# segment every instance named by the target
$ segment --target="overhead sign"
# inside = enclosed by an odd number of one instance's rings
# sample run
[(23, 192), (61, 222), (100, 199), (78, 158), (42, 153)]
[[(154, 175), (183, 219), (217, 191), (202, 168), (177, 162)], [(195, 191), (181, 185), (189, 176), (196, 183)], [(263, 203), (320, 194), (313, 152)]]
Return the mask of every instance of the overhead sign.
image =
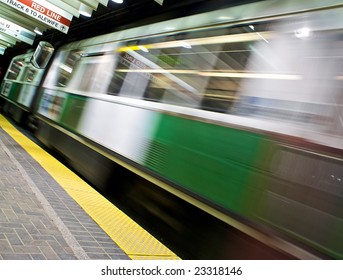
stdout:
[(48, 25), (55, 29), (59, 30), (64, 33), (67, 33), (73, 16), (62, 9), (46, 1), (40, 0), (0, 0), (3, 3), (14, 8), (15, 9)]
[(35, 33), (16, 24), (1, 17), (0, 18), (0, 32), (2, 32), (16, 39), (24, 42), (31, 45), (33, 44), (36, 35)]

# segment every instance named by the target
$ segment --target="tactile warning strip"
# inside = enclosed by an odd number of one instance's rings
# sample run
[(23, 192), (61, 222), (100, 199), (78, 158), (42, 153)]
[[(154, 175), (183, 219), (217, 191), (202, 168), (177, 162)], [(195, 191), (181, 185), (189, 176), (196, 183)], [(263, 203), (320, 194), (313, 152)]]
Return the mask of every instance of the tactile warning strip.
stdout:
[(131, 259), (138, 260), (170, 260), (181, 259), (126, 215), (97, 192), (78, 176), (32, 141), (26, 137), (0, 114), (0, 126), (43, 167), (88, 214), (118, 245)]

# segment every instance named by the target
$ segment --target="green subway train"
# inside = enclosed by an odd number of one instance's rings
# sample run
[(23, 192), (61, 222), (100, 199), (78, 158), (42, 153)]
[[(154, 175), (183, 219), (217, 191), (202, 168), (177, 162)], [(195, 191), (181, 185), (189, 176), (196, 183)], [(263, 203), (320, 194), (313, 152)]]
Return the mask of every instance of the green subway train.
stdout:
[(119, 164), (265, 244), (299, 259), (343, 259), (343, 5), (341, 1), (324, 1), (270, 0), (236, 6), (120, 31), (63, 45), (58, 49), (46, 70), (30, 66), (30, 53), (14, 58), (3, 81), (1, 92), (3, 110), (17, 120), (35, 127), (35, 136), (46, 145), (62, 154), (75, 169), (100, 189), (111, 188), (112, 163)]

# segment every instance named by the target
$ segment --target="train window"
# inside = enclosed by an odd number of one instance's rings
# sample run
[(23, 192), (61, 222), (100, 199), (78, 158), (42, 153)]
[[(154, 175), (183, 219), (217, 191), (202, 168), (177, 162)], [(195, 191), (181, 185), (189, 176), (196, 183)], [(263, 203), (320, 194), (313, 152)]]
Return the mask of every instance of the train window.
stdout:
[(93, 56), (81, 56), (74, 68), (73, 73), (68, 84), (68, 88), (74, 90), (78, 90), (84, 92), (107, 93), (107, 89), (110, 79), (111, 81), (114, 65), (114, 55), (105, 55), (101, 53)]
[(234, 74), (244, 72), (251, 50), (251, 46), (255, 41), (260, 40), (262, 35), (258, 36), (247, 25), (231, 28), (219, 28), (211, 30), (191, 32), (158, 38), (146, 39), (139, 42), (128, 42), (126, 47), (119, 48), (119, 60), (111, 83), (108, 92), (112, 94), (145, 99), (150, 101), (161, 102), (221, 112), (227, 112), (236, 98), (241, 78)]
[(52, 71), (49, 73), (54, 73), (49, 75), (48, 74), (47, 80), (46, 78), (45, 85), (47, 85), (61, 87), (66, 87), (68, 84), (72, 76), (74, 71), (73, 71), (77, 64), (80, 59), (80, 55), (78, 51), (73, 51), (69, 52), (65, 52), (61, 53), (57, 60), (56, 59), (54, 63), (52, 66)]
[(211, 71), (204, 71), (200, 74), (208, 81), (206, 87), (201, 104), (201, 108), (208, 110), (222, 112), (228, 112), (237, 97), (237, 93), (240, 87), (241, 79), (238, 74), (244, 72), (247, 62), (251, 52), (250, 47), (251, 42), (242, 42), (238, 43), (222, 44), (220, 50), (217, 51), (215, 62)]
[(13, 80), (17, 80), (19, 77), (20, 72), (25, 65), (25, 63), (24, 59), (20, 60), (17, 60), (13, 61), (13, 62), (10, 66), (9, 71), (7, 73), (6, 79)]
[(147, 64), (151, 62), (147, 62), (146, 59), (134, 51), (130, 50), (130, 46), (125, 52), (119, 52), (117, 65), (112, 78), (109, 84), (107, 91), (109, 94), (116, 95), (125, 96), (135, 98), (142, 98), (143, 93), (146, 86), (151, 77), (150, 74), (144, 71), (149, 68)]
[(25, 82), (32, 83), (35, 79), (35, 78), (38, 73), (39, 72), (35, 69), (30, 67), (27, 67), (25, 70), (25, 72), (23, 77), (23, 81)]
[(318, 31), (310, 37), (299, 37), (299, 29), (294, 28), (295, 22), (284, 21), (277, 24), (273, 30), (277, 35), (264, 45), (262, 41), (255, 45), (246, 68), (247, 72), (254, 74), (253, 78), (246, 79), (240, 86), (239, 99), (232, 108), (233, 113), (254, 118), (275, 121), (281, 121), (290, 125), (300, 127), (309, 131), (343, 136), (342, 113), (343, 99), (342, 90), (342, 52), (343, 48), (342, 31), (338, 30), (332, 31)]

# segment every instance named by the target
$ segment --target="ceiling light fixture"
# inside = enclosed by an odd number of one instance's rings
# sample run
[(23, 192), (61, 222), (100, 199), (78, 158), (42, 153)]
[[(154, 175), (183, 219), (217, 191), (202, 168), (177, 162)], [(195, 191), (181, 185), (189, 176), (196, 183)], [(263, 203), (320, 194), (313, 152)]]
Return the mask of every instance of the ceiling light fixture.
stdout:
[(122, 4), (123, 2), (123, 0), (113, 0), (111, 1), (119, 4)]
[(220, 16), (216, 19), (221, 20), (231, 20), (235, 18), (228, 16), (227, 16)]
[(295, 36), (298, 38), (303, 39), (309, 37), (310, 37), (311, 33), (311, 30), (309, 28), (305, 27), (304, 28), (300, 28), (296, 30), (295, 31)]
[(91, 17), (93, 9), (88, 6), (82, 3), (80, 3), (79, 12), (82, 15), (87, 17)]
[(35, 33), (39, 35), (42, 35), (43, 33), (42, 29), (41, 31), (37, 26), (34, 30)]

